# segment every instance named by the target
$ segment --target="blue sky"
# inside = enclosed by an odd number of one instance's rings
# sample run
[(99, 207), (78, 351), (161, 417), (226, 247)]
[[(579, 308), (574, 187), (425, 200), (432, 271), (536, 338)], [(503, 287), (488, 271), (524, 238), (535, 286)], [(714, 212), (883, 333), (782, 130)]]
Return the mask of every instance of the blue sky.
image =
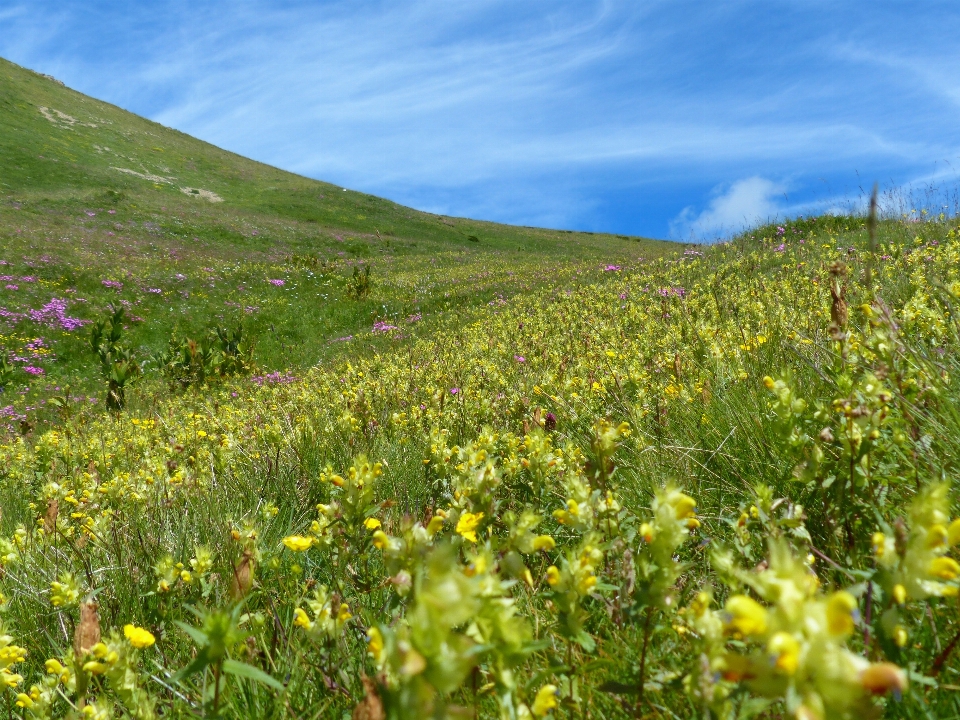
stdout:
[(61, 79), (72, 87), (256, 160), (434, 212), (523, 224), (679, 238), (722, 236), (756, 220), (848, 208), (877, 180), (886, 188), (957, 188), (960, 165), (960, 5), (955, 1), (889, 2), (614, 0), (353, 0), (89, 2), (0, 0), (0, 56)]

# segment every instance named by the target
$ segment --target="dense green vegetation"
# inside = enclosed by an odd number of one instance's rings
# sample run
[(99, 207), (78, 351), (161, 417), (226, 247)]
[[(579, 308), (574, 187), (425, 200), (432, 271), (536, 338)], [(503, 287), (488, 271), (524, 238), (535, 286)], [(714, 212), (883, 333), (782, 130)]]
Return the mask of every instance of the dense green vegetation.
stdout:
[[(2, 340), (12, 357), (0, 378), (13, 398), (0, 448), (0, 708), (13, 717), (586, 718), (960, 718), (960, 524), (955, 481), (959, 457), (960, 241), (954, 219), (883, 219), (872, 238), (863, 217), (822, 217), (766, 226), (711, 248), (513, 228), (429, 216), (249, 163), (71, 93), (38, 76), (4, 64), (0, 151), (16, 169), (0, 220), (8, 283)], [(140, 163), (133, 169), (221, 195), (218, 203), (117, 171), (76, 139), (102, 129), (108, 118), (112, 143)], [(58, 142), (71, 143), (75, 167), (37, 166)], [(62, 390), (68, 381), (98, 402)]]

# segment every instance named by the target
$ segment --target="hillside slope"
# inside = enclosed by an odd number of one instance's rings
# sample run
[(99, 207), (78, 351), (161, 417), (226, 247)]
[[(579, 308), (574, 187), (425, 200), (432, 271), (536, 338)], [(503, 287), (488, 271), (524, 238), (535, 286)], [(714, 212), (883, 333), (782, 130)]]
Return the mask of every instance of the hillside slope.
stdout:
[[(71, 90), (50, 79), (0, 59), (0, 307), (0, 345), (19, 368), (31, 367), (54, 382), (82, 388), (91, 372), (86, 333), (60, 317), (75, 318), (85, 324), (103, 315), (109, 303), (127, 307), (130, 341), (143, 359), (163, 348), (172, 335), (198, 337), (215, 325), (242, 325), (254, 342), (256, 362), (265, 372), (311, 365), (341, 350), (343, 338), (375, 340), (374, 324), (399, 325), (411, 318), (426, 325), (447, 311), (462, 313), (529, 288), (571, 277), (588, 282), (602, 277), (603, 265), (632, 263), (675, 250), (673, 244), (636, 238), (525, 228), (433, 215), (253, 162)], [(371, 291), (364, 297), (350, 298), (354, 268), (371, 266)]]

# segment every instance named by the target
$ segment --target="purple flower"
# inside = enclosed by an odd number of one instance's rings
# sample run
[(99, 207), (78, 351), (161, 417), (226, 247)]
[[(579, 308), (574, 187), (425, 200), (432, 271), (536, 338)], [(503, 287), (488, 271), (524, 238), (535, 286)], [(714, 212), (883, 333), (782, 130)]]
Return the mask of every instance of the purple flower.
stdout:
[(112, 210), (112, 209), (108, 211), (108, 215), (109, 214), (113, 215), (116, 214), (116, 210)]
[(123, 284), (117, 281), (109, 280), (102, 280), (102, 285), (109, 288), (113, 288), (117, 290), (122, 290)]
[(96, 214), (95, 212), (91, 211), (86, 211), (86, 215), (90, 217), (94, 217)]
[(269, 282), (271, 284), (278, 287), (281, 287), (285, 285), (285, 280), (281, 279), (270, 279)]
[(455, 395), (459, 394), (460, 390), (460, 388), (454, 387), (456, 388), (451, 388), (450, 391), (451, 395)]
[(162, 294), (162, 290), (158, 288), (147, 288), (146, 291), (147, 293), (156, 294)]
[(623, 267), (619, 265), (615, 265), (611, 264), (612, 265), (607, 265), (602, 269), (606, 272), (615, 271), (620, 271)]
[(785, 248), (785, 243), (781, 243), (780, 245), (775, 248), (774, 247), (774, 252), (780, 253), (784, 252)]
[(389, 324), (387, 321), (376, 321), (373, 327), (372, 332), (376, 333), (381, 332), (386, 332), (397, 329), (397, 326)]
[(19, 288), (17, 285), (13, 284), (8, 284), (4, 287), (8, 290), (18, 290)]
[(29, 374), (36, 376), (44, 375), (45, 371), (41, 368), (33, 366), (26, 366), (22, 369)]
[(525, 357), (524, 357), (520, 355), (514, 355), (514, 359), (519, 363), (524, 363), (526, 362)]
[(422, 313), (416, 313), (418, 314), (411, 315), (406, 318), (406, 322), (411, 324), (418, 322), (422, 319)]

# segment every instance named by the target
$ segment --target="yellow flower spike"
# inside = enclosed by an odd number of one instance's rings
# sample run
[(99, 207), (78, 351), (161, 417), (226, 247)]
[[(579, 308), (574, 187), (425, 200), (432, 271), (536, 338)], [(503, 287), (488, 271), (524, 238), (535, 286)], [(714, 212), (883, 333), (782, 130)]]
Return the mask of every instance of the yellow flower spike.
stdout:
[(948, 540), (948, 532), (946, 527), (941, 524), (935, 524), (929, 528), (926, 540), (926, 545), (928, 549), (934, 549), (946, 545)]
[(374, 531), (372, 543), (377, 549), (382, 550), (388, 546), (389, 542), (389, 537), (381, 530)]
[(298, 607), (294, 612), (294, 626), (309, 630), (313, 624), (304, 610)]
[(777, 632), (770, 640), (767, 646), (767, 650), (773, 660), (776, 669), (791, 676), (796, 672), (799, 662), (800, 644), (792, 634), (785, 632)]
[(368, 644), (368, 652), (378, 661), (380, 658), (384, 648), (384, 641), (381, 633), (378, 628), (372, 627), (367, 630)]
[(956, 518), (948, 527), (948, 533), (947, 542), (950, 547), (960, 544), (960, 518)]
[(45, 663), (45, 671), (49, 674), (59, 676), (64, 672), (64, 666), (56, 659), (48, 659)]
[(856, 599), (844, 590), (835, 593), (828, 599), (826, 613), (829, 632), (834, 635), (847, 635), (853, 632), (858, 606)]
[(24, 693), (19, 693), (16, 697), (16, 706), (23, 709), (30, 709), (35, 705), (35, 701), (28, 695)]
[(764, 376), (762, 380), (764, 387), (769, 390), (772, 390), (775, 384), (773, 378), (769, 376)]
[(152, 646), (155, 642), (155, 636), (145, 629), (136, 626), (132, 624), (128, 624), (124, 626), (123, 631), (125, 636), (133, 647), (139, 649), (143, 649)]
[(640, 525), (639, 533), (644, 542), (649, 543), (653, 541), (654, 535), (654, 531), (652, 526), (648, 523), (644, 523)]
[(557, 700), (558, 690), (557, 686), (550, 684), (545, 684), (538, 692), (534, 701), (531, 711), (535, 717), (543, 717), (558, 706)]
[(314, 539), (310, 537), (295, 535), (284, 537), (282, 542), (289, 550), (296, 552), (302, 552), (308, 550), (313, 545)]
[(339, 608), (337, 617), (337, 621), (341, 623), (345, 622), (353, 617), (353, 615), (350, 611), (349, 605), (345, 603), (342, 603)]
[(728, 599), (724, 609), (724, 633), (730, 635), (738, 635), (744, 637), (764, 635), (767, 631), (768, 613), (766, 609), (754, 600), (744, 595), (734, 595)]
[(928, 572), (939, 579), (945, 581), (951, 581), (960, 577), (960, 564), (951, 558), (947, 557), (940, 557), (931, 561), (928, 568)]
[(700, 521), (695, 517), (689, 517), (686, 522), (686, 526), (688, 529), (693, 530), (700, 527), (701, 525)]
[(375, 530), (381, 528), (381, 522), (375, 518), (371, 517), (364, 520), (364, 525), (367, 530)]
[(550, 565), (546, 572), (546, 578), (548, 583), (551, 587), (555, 587), (559, 583), (561, 578), (559, 569), (555, 566)]
[(534, 586), (533, 577), (529, 569), (524, 568), (523, 576), (525, 580), (529, 587), (533, 588)]
[(902, 605), (906, 602), (907, 596), (907, 592), (905, 587), (901, 584), (896, 584), (892, 591), (892, 596), (897, 605)]
[(456, 532), (469, 542), (476, 543), (477, 541), (476, 530), (484, 516), (484, 513), (471, 513), (467, 512), (462, 514), (459, 519), (456, 526)]
[(548, 551), (553, 550), (556, 546), (556, 542), (552, 536), (548, 535), (540, 535), (533, 540), (532, 546), (535, 551)]
[(192, 574), (186, 570), (182, 570), (180, 573), (180, 578), (183, 582), (188, 584), (192, 582), (193, 578)]

